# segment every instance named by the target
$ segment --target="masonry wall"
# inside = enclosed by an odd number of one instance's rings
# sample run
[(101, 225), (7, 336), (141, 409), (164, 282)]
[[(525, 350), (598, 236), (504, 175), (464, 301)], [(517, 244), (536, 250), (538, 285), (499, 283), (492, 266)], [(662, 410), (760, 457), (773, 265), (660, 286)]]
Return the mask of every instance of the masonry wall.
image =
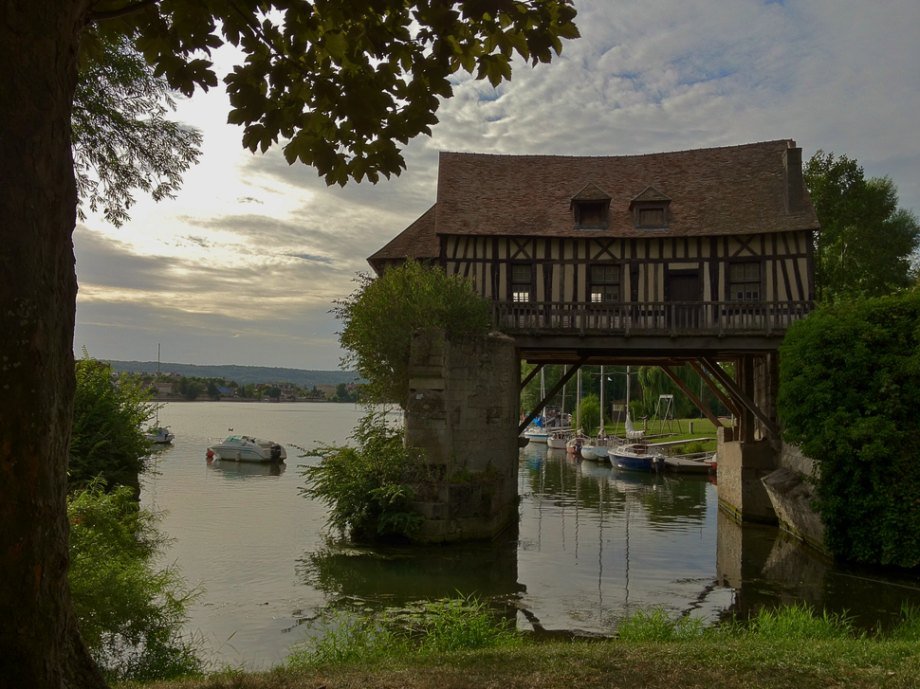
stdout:
[(519, 364), (512, 339), (497, 333), (482, 337), (449, 337), (440, 329), (418, 331), (413, 337), (410, 362), (410, 393), (406, 416), (406, 443), (424, 450), (428, 464), (428, 479), (421, 488), (417, 505), (426, 520), (418, 539), (426, 543), (492, 538), (517, 519), (517, 427), (519, 400)]

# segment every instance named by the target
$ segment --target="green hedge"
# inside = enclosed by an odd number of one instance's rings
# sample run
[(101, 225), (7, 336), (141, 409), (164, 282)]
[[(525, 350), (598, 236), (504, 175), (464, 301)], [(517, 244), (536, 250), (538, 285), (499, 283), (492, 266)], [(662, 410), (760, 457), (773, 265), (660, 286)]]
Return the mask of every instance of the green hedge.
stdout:
[(920, 290), (902, 295), (840, 303), (820, 308), (789, 330), (780, 351), (780, 384), (778, 406), (786, 440), (797, 444), (820, 466), (816, 505), (826, 525), (826, 542), (831, 551), (844, 560), (914, 568), (920, 564)]

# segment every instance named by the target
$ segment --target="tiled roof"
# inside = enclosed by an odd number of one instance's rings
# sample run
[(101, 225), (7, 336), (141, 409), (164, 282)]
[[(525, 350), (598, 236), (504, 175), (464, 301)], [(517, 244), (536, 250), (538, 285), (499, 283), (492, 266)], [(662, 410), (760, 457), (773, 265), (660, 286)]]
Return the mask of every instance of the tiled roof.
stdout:
[[(818, 229), (818, 221), (807, 193), (801, 186), (801, 158), (793, 140), (779, 140), (728, 147), (640, 155), (603, 157), (440, 153), (437, 203), (368, 260), (375, 267), (386, 259), (435, 258), (439, 255), (438, 234), (576, 237), (635, 237), (700, 236), (763, 233)], [(610, 196), (609, 222), (606, 229), (577, 229), (572, 212), (573, 200), (601, 199)], [(667, 229), (637, 230), (631, 205), (636, 201), (669, 200)], [(786, 151), (798, 152), (789, 161), (798, 167), (792, 183), (798, 184), (800, 208), (787, 211)]]
[(435, 232), (435, 206), (433, 206), (387, 244), (367, 259), (371, 266), (379, 273), (379, 267), (389, 260), (403, 260), (407, 258), (422, 259), (436, 259), (439, 254), (439, 241)]
[[(436, 216), (436, 234), (580, 237), (593, 236), (644, 237), (650, 233), (635, 228), (630, 202), (650, 187), (670, 200), (667, 230), (655, 230), (655, 236), (689, 236), (739, 234), (816, 229), (819, 223), (806, 193), (800, 211), (786, 212), (785, 153), (795, 142), (780, 140), (729, 147), (617, 157), (582, 157), (523, 155), (497, 155), (442, 152), (440, 156)], [(590, 183), (611, 197), (608, 229), (587, 230), (576, 229), (571, 210), (571, 199)]]

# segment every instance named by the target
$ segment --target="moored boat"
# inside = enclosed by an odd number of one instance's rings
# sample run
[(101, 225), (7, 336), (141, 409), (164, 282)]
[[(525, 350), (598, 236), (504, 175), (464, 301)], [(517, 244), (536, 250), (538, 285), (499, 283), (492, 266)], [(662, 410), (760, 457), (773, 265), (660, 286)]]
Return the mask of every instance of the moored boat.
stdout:
[(611, 463), (615, 468), (626, 471), (656, 472), (663, 468), (665, 457), (661, 452), (650, 448), (647, 443), (627, 443), (608, 450), (608, 455)]
[(223, 460), (251, 462), (277, 462), (286, 460), (286, 451), (284, 447), (272, 441), (245, 435), (230, 435), (208, 448), (208, 460), (215, 456)]
[(145, 434), (146, 439), (153, 444), (170, 444), (176, 436), (167, 427), (161, 426), (152, 426)]
[(571, 429), (560, 429), (552, 431), (546, 441), (549, 448), (554, 449), (566, 449), (566, 442), (572, 437), (574, 433)]

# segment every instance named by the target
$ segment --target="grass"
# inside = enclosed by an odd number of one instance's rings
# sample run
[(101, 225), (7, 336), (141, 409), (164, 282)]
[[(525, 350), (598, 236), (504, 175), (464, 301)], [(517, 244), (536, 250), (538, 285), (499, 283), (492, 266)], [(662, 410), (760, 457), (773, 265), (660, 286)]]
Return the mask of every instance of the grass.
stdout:
[[(620, 638), (602, 641), (531, 643), (499, 623), (496, 635), (483, 645), (479, 622), (469, 625), (467, 619), (489, 614), (481, 604), (465, 599), (421, 612), (422, 626), (392, 632), (405, 641), (390, 646), (370, 628), (370, 636), (348, 637), (341, 627), (337, 633), (340, 645), (356, 643), (358, 649), (374, 648), (367, 656), (364, 651), (321, 655), (308, 662), (294, 662), (266, 673), (224, 672), (201, 679), (148, 684), (147, 689), (397, 689), (457, 689), (469, 687), (524, 689), (615, 689), (633, 687), (652, 689), (822, 689), (833, 687), (860, 689), (916, 689), (920, 684), (920, 617), (917, 610), (905, 610), (904, 623), (888, 635), (855, 633), (845, 616), (813, 614), (805, 606), (763, 611), (748, 622), (735, 621), (705, 629), (697, 621), (671, 620), (661, 611), (639, 613), (620, 625)], [(463, 642), (425, 645), (423, 637), (430, 634)], [(437, 630), (460, 620), (459, 631)], [(388, 628), (390, 621), (376, 629)]]

